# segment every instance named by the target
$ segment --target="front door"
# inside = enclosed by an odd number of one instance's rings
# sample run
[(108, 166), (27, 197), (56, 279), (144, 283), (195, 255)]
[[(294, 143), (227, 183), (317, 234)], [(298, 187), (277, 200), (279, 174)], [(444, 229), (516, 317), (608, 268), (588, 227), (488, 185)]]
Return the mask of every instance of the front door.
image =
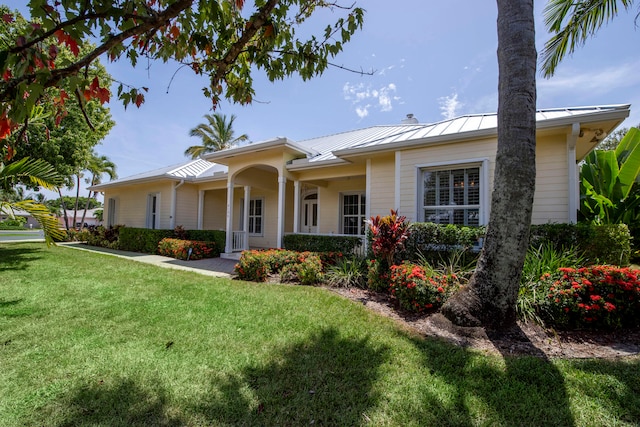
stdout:
[(303, 200), (301, 210), (301, 232), (315, 234), (318, 230), (317, 226), (318, 220), (318, 197), (317, 192), (306, 196)]

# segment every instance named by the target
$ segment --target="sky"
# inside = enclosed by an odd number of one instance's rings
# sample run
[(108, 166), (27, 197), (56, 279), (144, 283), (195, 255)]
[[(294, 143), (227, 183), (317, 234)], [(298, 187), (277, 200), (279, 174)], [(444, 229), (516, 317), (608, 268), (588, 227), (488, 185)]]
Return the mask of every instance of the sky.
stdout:
[[(390, 2), (386, 0), (356, 0), (366, 11), (363, 29), (357, 33), (333, 62), (351, 69), (373, 71), (373, 75), (362, 75), (331, 67), (321, 76), (308, 81), (293, 77), (272, 83), (258, 73), (254, 76), (256, 96), (253, 105), (242, 106), (223, 101), (215, 112), (237, 116), (233, 126), (237, 135), (246, 133), (253, 143), (283, 136), (295, 141), (377, 125), (398, 123), (410, 113), (422, 123), (432, 123), (467, 114), (491, 113), (497, 111), (498, 87), (496, 5), (494, 1), (462, 0), (441, 1), (405, 0)], [(102, 63), (115, 79), (134, 86), (149, 87), (145, 102), (139, 109), (134, 106), (125, 109), (114, 99), (109, 106), (116, 125), (95, 151), (100, 155), (105, 155), (116, 164), (119, 178), (189, 161), (183, 154), (187, 147), (200, 144), (200, 139), (189, 136), (189, 130), (204, 121), (203, 115), (212, 113), (211, 102), (201, 93), (208, 81), (185, 68), (172, 64), (140, 62), (135, 70), (126, 62), (109, 63), (104, 59)], [(630, 118), (621, 125), (627, 127), (640, 125), (640, 56), (636, 50), (640, 34), (634, 22), (636, 8), (622, 12), (571, 56), (565, 58), (551, 79), (545, 79), (539, 72), (537, 83), (537, 108), (568, 107), (632, 103)], [(542, 14), (546, 1), (536, 1), (536, 42), (539, 54), (550, 35), (545, 30)], [(17, 0), (4, 1), (9, 7), (24, 10), (24, 2)], [(325, 12), (320, 18), (332, 24), (338, 17)]]

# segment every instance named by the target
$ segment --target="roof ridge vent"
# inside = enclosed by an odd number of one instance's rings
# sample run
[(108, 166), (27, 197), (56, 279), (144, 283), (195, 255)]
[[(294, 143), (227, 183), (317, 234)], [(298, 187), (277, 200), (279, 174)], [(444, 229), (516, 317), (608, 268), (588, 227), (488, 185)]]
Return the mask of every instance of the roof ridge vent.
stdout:
[(418, 124), (419, 122), (417, 118), (415, 118), (414, 114), (410, 113), (405, 116), (407, 117), (400, 122), (403, 124)]

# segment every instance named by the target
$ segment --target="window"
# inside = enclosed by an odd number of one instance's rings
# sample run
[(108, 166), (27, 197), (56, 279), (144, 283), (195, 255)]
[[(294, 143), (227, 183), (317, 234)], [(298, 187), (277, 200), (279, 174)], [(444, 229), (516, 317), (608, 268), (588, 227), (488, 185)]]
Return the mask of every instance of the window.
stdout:
[(147, 222), (146, 227), (151, 229), (155, 229), (159, 228), (159, 193), (153, 193), (148, 195), (147, 206)]
[(342, 224), (342, 234), (355, 235), (364, 235), (365, 233), (366, 215), (365, 217), (366, 202), (364, 193), (360, 193), (356, 194), (343, 194), (342, 199), (342, 214), (341, 218)]
[(111, 227), (116, 225), (116, 199), (112, 198), (109, 198), (108, 201), (107, 227)]
[(423, 197), (422, 210), (424, 221), (445, 224), (470, 225), (480, 225), (480, 167), (467, 167), (455, 169), (422, 169), (422, 179)]
[[(248, 230), (249, 234), (259, 235), (263, 235), (263, 220), (264, 212), (263, 199), (250, 199), (249, 204), (249, 221)], [(244, 199), (241, 199), (240, 214), (240, 227), (243, 232), (244, 222)]]

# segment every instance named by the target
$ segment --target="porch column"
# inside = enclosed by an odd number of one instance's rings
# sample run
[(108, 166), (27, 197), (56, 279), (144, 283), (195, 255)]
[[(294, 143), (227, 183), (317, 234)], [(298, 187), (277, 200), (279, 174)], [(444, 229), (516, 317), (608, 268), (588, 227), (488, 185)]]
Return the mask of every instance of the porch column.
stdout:
[(285, 176), (279, 176), (278, 179), (279, 188), (278, 191), (278, 204), (277, 227), (277, 239), (276, 244), (277, 248), (282, 248), (283, 244), (284, 226), (284, 220), (286, 183), (287, 181)]
[(249, 214), (250, 208), (251, 186), (244, 186), (244, 199), (243, 232), (244, 230), (243, 237), (243, 249), (249, 249)]
[[(401, 194), (401, 152), (396, 150), (395, 155), (395, 172), (394, 179), (395, 183), (394, 192), (394, 206), (397, 211), (400, 212)], [(370, 170), (367, 170), (367, 177), (369, 177)], [(367, 166), (370, 167), (370, 165), (368, 162)]]
[(293, 233), (299, 233), (300, 203), (300, 184), (299, 180), (294, 180), (294, 204)]
[(580, 124), (575, 122), (572, 126), (572, 131), (568, 138), (567, 143), (568, 178), (568, 219), (569, 223), (577, 223), (577, 213), (579, 206), (579, 192), (578, 171), (576, 157), (576, 147), (577, 141), (580, 131)]
[(199, 190), (198, 195), (198, 210), (197, 229), (202, 231), (203, 227), (203, 220), (204, 198), (204, 190)]
[(234, 182), (231, 176), (230, 178), (229, 176), (227, 186), (227, 199), (226, 228), (226, 232), (225, 253), (229, 254), (233, 252), (233, 206), (234, 186)]

